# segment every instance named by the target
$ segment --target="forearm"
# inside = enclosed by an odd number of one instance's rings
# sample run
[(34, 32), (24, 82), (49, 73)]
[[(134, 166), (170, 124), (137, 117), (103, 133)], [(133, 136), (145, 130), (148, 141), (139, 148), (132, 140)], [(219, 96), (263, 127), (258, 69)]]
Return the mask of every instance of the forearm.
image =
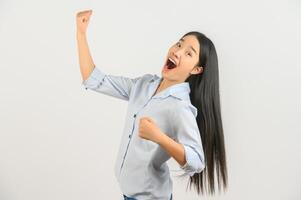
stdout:
[(182, 166), (186, 163), (185, 154), (184, 148), (183, 145), (175, 141), (167, 135), (163, 133), (161, 133), (159, 138), (157, 142), (161, 147), (165, 149), (170, 156), (171, 156)]
[(84, 33), (77, 32), (76, 35), (77, 39), (78, 51), (79, 59), (80, 69), (82, 76), (83, 80), (86, 80), (90, 74), (93, 70), (95, 66), (90, 53), (86, 36), (86, 34)]

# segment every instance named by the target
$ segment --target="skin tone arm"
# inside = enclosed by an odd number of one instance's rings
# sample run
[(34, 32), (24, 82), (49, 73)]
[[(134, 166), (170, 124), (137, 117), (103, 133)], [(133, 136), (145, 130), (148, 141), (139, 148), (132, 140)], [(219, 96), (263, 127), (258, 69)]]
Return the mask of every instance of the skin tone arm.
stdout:
[(160, 133), (158, 139), (157, 143), (167, 151), (170, 156), (172, 156), (182, 167), (186, 163), (185, 154), (183, 145), (175, 141), (167, 135), (162, 133)]
[(83, 80), (83, 81), (87, 79), (93, 70), (95, 66), (94, 61), (93, 63), (92, 57), (90, 53), (87, 41), (86, 34), (87, 26), (89, 22), (90, 17), (92, 13), (92, 10), (85, 10), (87, 11), (82, 11), (77, 13), (76, 16), (77, 29), (76, 33), (78, 49), (79, 58), (80, 70)]
[(156, 124), (152, 118), (148, 117), (142, 117), (141, 119), (140, 117), (139, 128), (139, 136), (144, 139), (150, 140), (158, 144), (163, 148), (164, 148), (167, 153), (172, 157), (183, 167), (186, 162), (185, 153), (184, 148), (182, 144), (175, 141), (166, 134), (160, 130), (160, 129)]

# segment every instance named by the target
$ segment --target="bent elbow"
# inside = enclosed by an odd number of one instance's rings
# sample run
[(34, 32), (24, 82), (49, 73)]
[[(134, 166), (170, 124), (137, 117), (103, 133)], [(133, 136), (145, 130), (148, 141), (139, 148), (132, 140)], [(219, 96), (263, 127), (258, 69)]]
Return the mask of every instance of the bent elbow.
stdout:
[(205, 166), (205, 163), (202, 155), (199, 154), (190, 147), (186, 145), (184, 145), (185, 155), (186, 160), (186, 164), (183, 166), (180, 167), (185, 171), (185, 174), (189, 174), (191, 176), (196, 173), (199, 173), (204, 170)]

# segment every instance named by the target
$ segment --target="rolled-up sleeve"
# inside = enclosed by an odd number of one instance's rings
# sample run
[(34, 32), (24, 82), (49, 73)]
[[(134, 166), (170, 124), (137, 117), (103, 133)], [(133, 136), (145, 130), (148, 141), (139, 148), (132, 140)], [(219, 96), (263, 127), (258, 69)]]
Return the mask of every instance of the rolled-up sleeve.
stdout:
[(182, 166), (179, 167), (185, 171), (183, 175), (187, 175), (192, 176), (196, 173), (200, 173), (205, 167), (205, 162), (204, 155), (201, 138), (196, 119), (197, 109), (193, 106), (186, 103), (182, 103), (174, 108), (173, 107), (172, 115), (171, 119), (172, 119), (171, 123), (175, 136), (175, 140), (183, 145), (185, 153), (186, 163)]
[(114, 97), (124, 100), (129, 100), (130, 94), (132, 89), (134, 85), (142, 76), (141, 76), (134, 78), (128, 78), (128, 77), (112, 75), (104, 73), (104, 72), (95, 66), (93, 70), (90, 74), (88, 78), (82, 82), (82, 84), (86, 90), (88, 89), (101, 93)]

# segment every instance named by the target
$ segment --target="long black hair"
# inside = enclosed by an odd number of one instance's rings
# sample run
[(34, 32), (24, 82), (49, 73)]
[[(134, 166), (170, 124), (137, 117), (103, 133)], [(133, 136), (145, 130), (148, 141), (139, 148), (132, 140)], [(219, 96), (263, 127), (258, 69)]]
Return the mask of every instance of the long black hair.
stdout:
[(215, 47), (212, 41), (202, 33), (195, 31), (191, 31), (182, 36), (182, 38), (188, 35), (192, 35), (196, 37), (200, 46), (199, 59), (197, 66), (203, 66), (203, 72), (198, 74), (192, 74), (184, 81), (189, 83), (191, 89), (190, 96), (191, 103), (198, 109), (198, 114), (196, 118), (199, 130), (201, 136), (205, 159), (205, 166), (204, 170), (191, 176), (189, 180), (190, 190), (192, 185), (196, 188), (198, 194), (204, 194), (206, 187), (206, 193), (211, 195), (215, 193), (215, 170), (216, 172), (219, 192), (223, 186), (224, 191), (228, 186), (228, 180), (226, 160), (226, 155), (222, 122), (219, 89), (219, 81), (218, 60)]

